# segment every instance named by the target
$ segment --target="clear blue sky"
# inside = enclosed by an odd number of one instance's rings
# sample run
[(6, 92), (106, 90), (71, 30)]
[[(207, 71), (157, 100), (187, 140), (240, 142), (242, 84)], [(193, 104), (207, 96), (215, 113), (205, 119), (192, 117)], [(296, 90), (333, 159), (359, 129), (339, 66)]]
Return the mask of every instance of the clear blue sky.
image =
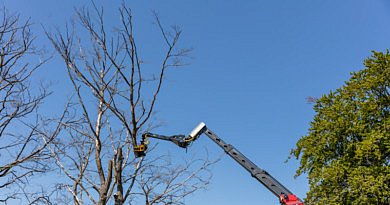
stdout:
[[(303, 199), (308, 188), (305, 176), (294, 179), (294, 174), (298, 164), (295, 160), (284, 163), (297, 140), (306, 133), (310, 122), (313, 116), (312, 105), (306, 103), (306, 96), (318, 97), (342, 85), (349, 77), (349, 73), (363, 68), (362, 62), (369, 55), (371, 50), (383, 51), (390, 46), (390, 1), (382, 0), (299, 0), (291, 1), (273, 0), (243, 1), (221, 0), (208, 1), (204, 0), (193, 1), (177, 0), (135, 0), (126, 2), (133, 9), (136, 25), (145, 37), (154, 36), (156, 30), (152, 23), (151, 10), (156, 10), (165, 24), (177, 24), (182, 26), (184, 31), (182, 45), (194, 48), (190, 65), (184, 68), (171, 70), (157, 106), (159, 112), (155, 119), (165, 122), (164, 126), (155, 131), (164, 134), (189, 133), (200, 121), (205, 121), (208, 126), (223, 139), (232, 144), (259, 166), (266, 170)], [(226, 156), (212, 169), (214, 176), (212, 182), (207, 191), (198, 193), (185, 201), (190, 205), (209, 204), (217, 205), (240, 204), (278, 204), (277, 199), (232, 160)], [(83, 5), (88, 5), (90, 1), (70, 0), (65, 1), (43, 0), (0, 0), (3, 5), (11, 11), (19, 12), (24, 17), (31, 17), (33, 22), (49, 26), (56, 25), (60, 27), (73, 16), (73, 8)], [(57, 87), (65, 80), (61, 78), (64, 67), (58, 58), (54, 58), (46, 71), (42, 74), (42, 78), (50, 78)], [(207, 148), (211, 154), (220, 155), (222, 151), (209, 140), (204, 137), (190, 149), (199, 151)], [(101, 0), (96, 3), (105, 7), (110, 21), (114, 22), (120, 18), (114, 14), (119, 3)], [(153, 47), (144, 41), (144, 54), (150, 58), (154, 57)], [(36, 33), (40, 35), (39, 42), (46, 43), (38, 24)], [(173, 151), (175, 146), (162, 146), (171, 149), (171, 153), (186, 153)]]

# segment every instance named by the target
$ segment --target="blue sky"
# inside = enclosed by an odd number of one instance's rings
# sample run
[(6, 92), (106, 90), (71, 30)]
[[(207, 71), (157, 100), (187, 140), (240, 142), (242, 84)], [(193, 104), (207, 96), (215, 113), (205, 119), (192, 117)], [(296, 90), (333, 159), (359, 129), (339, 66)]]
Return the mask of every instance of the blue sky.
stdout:
[[(390, 39), (390, 2), (383, 0), (347, 0), (343, 1), (327, 0), (300, 0), (292, 1), (274, 0), (244, 1), (222, 0), (207, 1), (165, 0), (125, 1), (133, 9), (135, 23), (139, 33), (144, 59), (154, 59), (159, 52), (154, 52), (156, 42), (160, 42), (152, 17), (151, 10), (157, 10), (164, 25), (179, 24), (184, 30), (181, 46), (194, 48), (189, 66), (179, 69), (171, 70), (157, 106), (158, 113), (155, 118), (165, 124), (155, 132), (166, 134), (188, 133), (201, 121), (227, 142), (232, 144), (259, 166), (267, 171), (300, 197), (304, 197), (308, 187), (305, 175), (294, 180), (294, 174), (298, 164), (295, 160), (284, 163), (297, 140), (306, 133), (313, 115), (312, 106), (305, 101), (308, 96), (318, 97), (342, 85), (349, 77), (349, 73), (363, 68), (363, 60), (370, 55), (370, 50), (383, 51), (389, 47)], [(207, 204), (221, 205), (230, 204), (278, 204), (277, 199), (260, 184), (249, 176), (243, 169), (226, 156), (212, 168), (214, 176), (212, 182), (207, 191), (197, 193), (186, 200), (188, 205)], [(39, 43), (51, 49), (42, 33), (41, 23), (50, 28), (54, 25), (61, 27), (72, 17), (74, 7), (88, 5), (89, 1), (72, 0), (64, 1), (42, 0), (0, 0), (1, 4), (11, 11), (20, 13), (25, 18), (30, 17), (35, 24)], [(66, 92), (63, 63), (56, 57), (47, 66), (46, 71), (39, 74), (42, 79), (50, 79), (56, 89), (61, 89)], [(223, 152), (204, 136), (190, 150), (195, 153), (208, 149), (210, 154), (218, 156)], [(120, 19), (115, 13), (119, 4), (112, 1), (95, 1), (106, 9), (109, 23)], [(159, 150), (187, 156), (182, 150), (176, 151), (174, 146), (164, 145)], [(63, 93), (54, 93), (60, 100)]]

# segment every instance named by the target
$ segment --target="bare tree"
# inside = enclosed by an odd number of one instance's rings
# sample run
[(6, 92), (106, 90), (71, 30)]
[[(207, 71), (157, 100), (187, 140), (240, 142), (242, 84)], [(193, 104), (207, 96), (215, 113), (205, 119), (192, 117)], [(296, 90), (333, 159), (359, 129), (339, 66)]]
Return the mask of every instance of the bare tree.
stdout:
[(55, 34), (46, 32), (48, 37), (64, 61), (75, 93), (74, 104), (68, 111), (74, 114), (73, 120), (63, 124), (68, 133), (63, 140), (58, 140), (50, 147), (59, 167), (71, 182), (61, 182), (60, 186), (68, 191), (73, 198), (74, 204), (108, 204), (110, 200), (116, 204), (133, 203), (143, 196), (146, 204), (181, 204), (185, 196), (205, 187), (208, 182), (207, 168), (212, 162), (206, 160), (199, 164), (193, 161), (179, 167), (166, 163), (166, 157), (159, 156), (155, 158), (137, 158), (132, 155), (134, 148), (138, 143), (140, 133), (151, 129), (156, 125), (151, 122), (157, 100), (169, 68), (183, 66), (183, 58), (189, 54), (189, 49), (178, 49), (178, 44), (181, 34), (181, 29), (177, 26), (173, 26), (169, 31), (165, 29), (156, 13), (154, 13), (155, 21), (166, 47), (165, 53), (160, 64), (149, 66), (142, 62), (134, 34), (133, 17), (130, 9), (123, 5), (118, 9), (121, 20), (118, 27), (108, 30), (104, 19), (103, 10), (94, 5), (94, 9), (92, 14), (85, 8), (76, 10), (77, 19), (79, 24), (73, 24), (63, 33), (58, 30)]
[[(31, 32), (31, 25), (29, 20), (25, 21), (21, 20), (19, 15), (9, 13), (2, 7), (0, 19), (0, 159), (0, 202), (6, 203), (11, 200), (30, 195), (24, 188), (28, 181), (29, 176), (47, 171), (49, 167), (45, 161), (51, 157), (45, 148), (50, 143), (59, 132), (61, 128), (59, 124), (50, 131), (43, 131), (43, 128), (49, 125), (52, 121), (48, 120), (44, 120), (37, 114), (38, 107), (49, 94), (46, 88), (38, 86), (32, 88), (30, 81), (32, 74), (49, 59), (40, 59), (40, 51), (33, 45), (35, 38)], [(38, 198), (29, 198), (28, 202), (33, 203), (46, 200), (36, 192), (32, 194)]]

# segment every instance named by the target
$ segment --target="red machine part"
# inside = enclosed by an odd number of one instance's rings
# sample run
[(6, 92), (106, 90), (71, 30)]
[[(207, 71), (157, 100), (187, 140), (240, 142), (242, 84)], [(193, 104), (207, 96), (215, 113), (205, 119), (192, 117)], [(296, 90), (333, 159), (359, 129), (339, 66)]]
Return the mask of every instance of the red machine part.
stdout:
[(293, 194), (282, 194), (280, 197), (280, 203), (283, 205), (305, 205)]

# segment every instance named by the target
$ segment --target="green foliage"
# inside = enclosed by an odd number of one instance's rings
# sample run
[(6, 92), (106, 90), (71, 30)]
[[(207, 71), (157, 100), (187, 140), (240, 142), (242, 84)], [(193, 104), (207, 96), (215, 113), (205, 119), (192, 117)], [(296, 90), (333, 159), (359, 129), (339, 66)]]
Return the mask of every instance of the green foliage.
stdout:
[(296, 172), (297, 176), (307, 172), (310, 185), (310, 189), (305, 200), (307, 204), (340, 204), (344, 205), (355, 204), (390, 204), (390, 94), (390, 55), (388, 50), (386, 53), (380, 52), (373, 52), (372, 56), (363, 62), (366, 68), (353, 74), (348, 82), (342, 87), (318, 99), (314, 106), (316, 114), (307, 135), (302, 137), (297, 143), (291, 154), (300, 160), (300, 166)]

